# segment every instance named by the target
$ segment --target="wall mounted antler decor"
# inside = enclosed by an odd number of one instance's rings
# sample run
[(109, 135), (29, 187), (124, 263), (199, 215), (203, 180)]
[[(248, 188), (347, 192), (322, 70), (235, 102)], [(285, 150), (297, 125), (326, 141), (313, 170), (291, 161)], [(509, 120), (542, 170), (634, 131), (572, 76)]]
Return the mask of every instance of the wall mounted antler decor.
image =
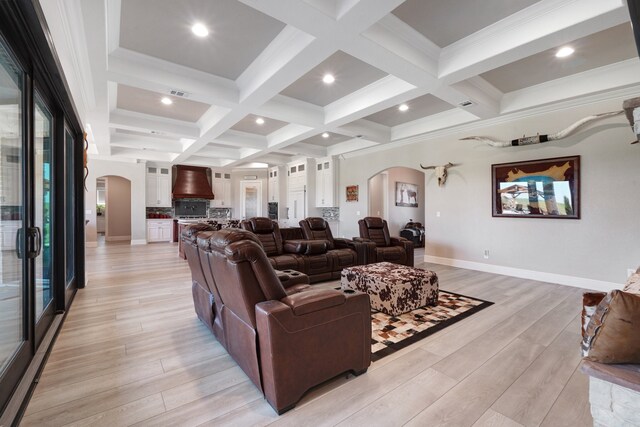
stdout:
[(623, 109), (628, 120), (631, 126), (633, 131), (637, 138), (632, 144), (638, 143), (640, 139), (640, 97), (636, 97), (623, 102)]
[(494, 147), (499, 147), (520, 146), (544, 143), (546, 142), (559, 140), (567, 137), (575, 133), (580, 128), (592, 122), (621, 114), (625, 111), (621, 110), (612, 112), (598, 114), (586, 117), (580, 120), (563, 130), (553, 134), (547, 134), (532, 136), (528, 137), (524, 136), (520, 138), (509, 141), (500, 141), (492, 138), (480, 136), (472, 136), (463, 138), (460, 140), (474, 140), (486, 143)]
[(434, 166), (436, 165), (426, 167), (421, 164), (420, 165), (421, 168), (426, 170), (433, 169), (435, 170), (435, 174), (437, 178), (439, 187), (445, 184), (447, 176), (447, 172), (448, 168), (452, 167), (457, 165), (450, 162), (446, 164), (441, 166)]

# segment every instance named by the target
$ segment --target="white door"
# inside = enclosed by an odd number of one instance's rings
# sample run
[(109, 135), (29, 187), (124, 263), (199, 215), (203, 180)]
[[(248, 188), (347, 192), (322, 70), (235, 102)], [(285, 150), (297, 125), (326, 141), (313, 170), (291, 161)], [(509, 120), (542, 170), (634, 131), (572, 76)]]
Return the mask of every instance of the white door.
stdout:
[(153, 174), (146, 174), (146, 206), (151, 207), (158, 207), (158, 182), (157, 175)]
[(297, 227), (300, 221), (306, 217), (305, 198), (305, 192), (306, 191), (302, 190), (295, 191), (289, 192), (289, 202), (288, 206), (289, 210), (289, 226)]
[(171, 198), (170, 177), (166, 175), (160, 175), (157, 179), (157, 187), (158, 199), (159, 203), (158, 206), (167, 207), (171, 207)]
[(240, 199), (241, 215), (242, 219), (262, 216), (262, 181), (240, 181), (240, 187), (241, 201)]

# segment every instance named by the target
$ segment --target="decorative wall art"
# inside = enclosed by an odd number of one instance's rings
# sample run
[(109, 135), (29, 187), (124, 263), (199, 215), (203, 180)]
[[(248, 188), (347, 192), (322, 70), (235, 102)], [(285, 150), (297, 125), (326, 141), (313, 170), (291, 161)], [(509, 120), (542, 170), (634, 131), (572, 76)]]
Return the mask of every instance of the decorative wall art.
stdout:
[(580, 183), (579, 179), (580, 171), (580, 156), (565, 157), (492, 165), (492, 199), (493, 203), (492, 216), (497, 217), (561, 218), (570, 219), (580, 219)]
[(357, 202), (358, 200), (359, 189), (358, 185), (353, 185), (349, 186), (346, 186), (346, 201), (349, 202)]
[(394, 205), (404, 207), (418, 207), (418, 185), (414, 184), (400, 182), (396, 182), (396, 201)]
[(535, 136), (527, 136), (509, 141), (503, 141), (483, 136), (473, 136), (462, 138), (460, 140), (473, 140), (486, 143), (494, 147), (499, 147), (501, 148), (515, 146), (521, 146), (537, 144), (564, 139), (574, 134), (586, 125), (593, 122), (624, 113), (624, 110), (610, 112), (591, 115), (579, 120), (563, 130), (560, 131), (553, 134), (538, 134)]
[(428, 166), (426, 167), (421, 164), (420, 163), (420, 167), (425, 170), (434, 169), (438, 184), (438, 186), (442, 186), (446, 183), (447, 175), (447, 170), (451, 167), (458, 166), (450, 162), (446, 164), (441, 166)]

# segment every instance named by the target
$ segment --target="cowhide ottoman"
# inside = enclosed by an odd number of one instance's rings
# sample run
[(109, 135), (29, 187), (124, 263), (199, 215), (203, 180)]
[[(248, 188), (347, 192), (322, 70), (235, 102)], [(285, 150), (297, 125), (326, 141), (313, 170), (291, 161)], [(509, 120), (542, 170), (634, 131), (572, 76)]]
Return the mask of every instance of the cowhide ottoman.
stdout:
[(353, 289), (367, 293), (370, 297), (371, 307), (388, 315), (399, 315), (423, 306), (438, 304), (439, 286), (436, 272), (385, 262), (360, 266), (350, 267), (342, 270), (341, 277), (341, 286), (343, 290)]

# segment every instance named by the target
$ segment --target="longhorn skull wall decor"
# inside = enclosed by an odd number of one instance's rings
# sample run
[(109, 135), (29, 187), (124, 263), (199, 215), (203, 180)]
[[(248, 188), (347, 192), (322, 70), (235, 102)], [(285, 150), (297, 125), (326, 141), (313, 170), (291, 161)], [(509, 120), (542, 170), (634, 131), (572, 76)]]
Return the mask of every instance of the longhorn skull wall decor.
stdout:
[(640, 140), (640, 97), (636, 97), (623, 102), (623, 109), (628, 120), (637, 138), (632, 144), (637, 144)]
[(563, 130), (553, 134), (543, 135), (538, 134), (535, 136), (524, 137), (508, 141), (500, 141), (492, 138), (480, 136), (472, 136), (463, 138), (460, 140), (474, 140), (486, 143), (494, 147), (499, 147), (520, 146), (536, 144), (559, 140), (567, 137), (575, 133), (580, 128), (592, 122), (621, 114), (625, 111), (623, 110), (598, 114), (586, 117), (580, 120)]
[(438, 182), (439, 187), (445, 184), (447, 176), (447, 171), (449, 167), (458, 166), (450, 162), (446, 164), (441, 166), (434, 166), (436, 165), (424, 167), (421, 163), (420, 167), (425, 170), (434, 169)]

